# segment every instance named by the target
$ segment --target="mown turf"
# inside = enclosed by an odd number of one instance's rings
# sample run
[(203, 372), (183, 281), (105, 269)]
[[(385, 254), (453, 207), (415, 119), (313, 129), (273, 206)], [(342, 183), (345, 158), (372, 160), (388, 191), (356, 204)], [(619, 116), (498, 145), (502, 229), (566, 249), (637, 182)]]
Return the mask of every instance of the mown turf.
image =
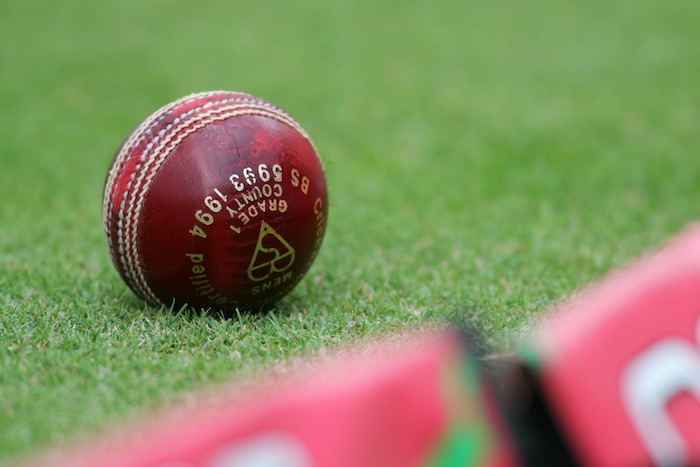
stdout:
[[(472, 322), (497, 342), (580, 286), (665, 240), (700, 215), (700, 159), (697, 154), (700, 113), (700, 4), (693, 2), (589, 2), (571, 7), (552, 0), (527, 2), (397, 1), (175, 1), (63, 2), (2, 0), (0, 14), (0, 461), (107, 425), (201, 387), (236, 378), (289, 357), (431, 323)], [(285, 108), (309, 130), (325, 161), (331, 197), (330, 225), (323, 249), (307, 278), (271, 313), (228, 320), (174, 314), (143, 305), (119, 280), (108, 259), (100, 221), (102, 183), (114, 151), (133, 126), (154, 109), (185, 94), (210, 89), (232, 89), (256, 94)]]

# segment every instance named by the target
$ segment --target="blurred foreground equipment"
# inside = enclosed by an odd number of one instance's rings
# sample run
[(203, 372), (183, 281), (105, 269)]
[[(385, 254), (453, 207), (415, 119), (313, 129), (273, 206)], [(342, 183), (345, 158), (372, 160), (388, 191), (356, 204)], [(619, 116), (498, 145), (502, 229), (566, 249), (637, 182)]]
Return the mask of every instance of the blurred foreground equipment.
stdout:
[(609, 276), (545, 317), (538, 331), (525, 342), (516, 344), (517, 351), (496, 360), (473, 354), (469, 346), (470, 336), (462, 332), (414, 337), (378, 345), (357, 355), (326, 362), (309, 375), (291, 377), (280, 386), (228, 396), (133, 426), (128, 432), (106, 436), (74, 448), (65, 448), (29, 460), (30, 465), (75, 466), (211, 466), (215, 467), (266, 466), (455, 466), (582, 465), (587, 466), (700, 465), (700, 227), (692, 227), (661, 250)]

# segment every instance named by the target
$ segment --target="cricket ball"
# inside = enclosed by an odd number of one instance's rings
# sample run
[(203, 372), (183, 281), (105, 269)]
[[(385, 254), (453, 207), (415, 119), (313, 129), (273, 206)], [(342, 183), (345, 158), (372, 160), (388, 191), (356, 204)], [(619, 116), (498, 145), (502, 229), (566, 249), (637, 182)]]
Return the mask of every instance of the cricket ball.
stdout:
[(322, 244), (328, 215), (327, 186), (322, 164), (310, 137), (288, 113), (259, 98), (238, 92), (216, 91), (190, 95), (162, 107), (137, 125), (117, 150), (106, 177), (103, 204), (103, 223), (111, 259), (120, 276), (137, 295), (153, 305), (178, 308), (185, 306), (230, 314), (236, 310), (255, 311), (268, 308), (292, 290), (309, 269)]

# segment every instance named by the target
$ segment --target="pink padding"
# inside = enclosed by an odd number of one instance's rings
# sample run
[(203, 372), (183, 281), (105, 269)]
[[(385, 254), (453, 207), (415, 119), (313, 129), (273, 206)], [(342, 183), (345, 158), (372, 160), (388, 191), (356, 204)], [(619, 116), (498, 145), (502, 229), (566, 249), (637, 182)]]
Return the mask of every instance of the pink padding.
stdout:
[(605, 466), (646, 465), (699, 465), (700, 459), (700, 226), (695, 226), (678, 237), (664, 249), (615, 274), (580, 295), (545, 324), (536, 345), (541, 353), (541, 375), (545, 392), (576, 453), (586, 465)]
[[(471, 386), (463, 376), (464, 351), (455, 336), (433, 336), (393, 343), (385, 349), (372, 349), (368, 355), (337, 359), (324, 364), (307, 378), (294, 377), (282, 387), (243, 397), (231, 397), (205, 407), (199, 406), (173, 417), (166, 417), (156, 422), (148, 421), (142, 426), (135, 426), (128, 436), (112, 436), (86, 443), (92, 447), (70, 451), (54, 460), (42, 460), (42, 465), (67, 466), (91, 465), (105, 467), (159, 466), (165, 467), (204, 466), (283, 465), (291, 467), (322, 466), (346, 467), (425, 465), (450, 443), (448, 433), (474, 433), (478, 442), (472, 449), (480, 465), (511, 466), (491, 427), (479, 396), (476, 379)], [(254, 463), (263, 460), (276, 463)]]

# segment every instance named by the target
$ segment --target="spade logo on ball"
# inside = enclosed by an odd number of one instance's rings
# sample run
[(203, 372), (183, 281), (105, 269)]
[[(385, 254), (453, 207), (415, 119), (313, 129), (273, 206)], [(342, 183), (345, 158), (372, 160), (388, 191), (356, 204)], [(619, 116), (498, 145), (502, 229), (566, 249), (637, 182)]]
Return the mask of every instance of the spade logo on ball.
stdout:
[(247, 270), (248, 277), (253, 281), (259, 282), (265, 280), (273, 274), (283, 272), (290, 268), (294, 262), (295, 258), (295, 249), (267, 223), (262, 222), (255, 250)]

